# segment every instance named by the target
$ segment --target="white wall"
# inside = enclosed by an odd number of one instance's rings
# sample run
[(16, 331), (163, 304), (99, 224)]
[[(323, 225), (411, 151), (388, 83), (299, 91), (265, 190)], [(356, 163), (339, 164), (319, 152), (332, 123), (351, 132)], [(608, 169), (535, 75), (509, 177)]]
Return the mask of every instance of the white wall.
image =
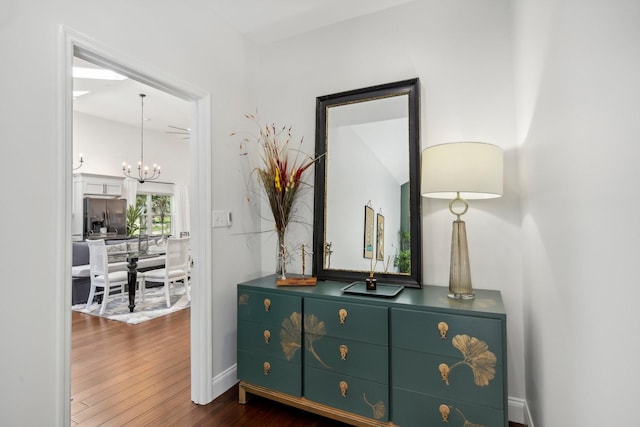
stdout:
[[(258, 52), (254, 69), (261, 118), (266, 121), (293, 125), (297, 136), (304, 136), (308, 153), (314, 150), (315, 100), (318, 96), (416, 77), (421, 81), (421, 142), (423, 147), (445, 142), (461, 140), (478, 140), (491, 142), (505, 148), (505, 196), (500, 199), (473, 202), (466, 216), (474, 287), (502, 290), (508, 317), (509, 396), (525, 398), (522, 327), (520, 219), (514, 115), (510, 2), (503, 0), (463, 0), (451, 2), (425, 0), (405, 5), (390, 11), (347, 22), (270, 45)], [(445, 201), (422, 201), (424, 283), (446, 285), (448, 280), (452, 216)], [(273, 245), (267, 245), (263, 251), (273, 250)]]
[[(42, 206), (55, 206), (58, 158), (57, 27), (61, 23), (150, 66), (212, 93), (212, 150), (213, 208), (233, 210), (234, 227), (213, 231), (213, 298), (220, 303), (214, 313), (214, 373), (220, 373), (235, 364), (235, 283), (254, 276), (275, 258), (266, 253), (261, 259), (257, 239), (238, 236), (259, 227), (244, 198), (245, 178), (237, 166), (238, 146), (227, 135), (245, 125), (241, 114), (259, 109), (263, 119), (293, 125), (297, 137), (305, 135), (305, 147), (313, 152), (315, 96), (419, 76), (422, 86), (422, 146), (462, 139), (487, 140), (505, 148), (505, 197), (495, 200), (473, 202), (466, 217), (475, 287), (501, 289), (508, 313), (509, 395), (527, 399), (536, 426), (593, 426), (633, 424), (638, 375), (635, 358), (638, 348), (636, 302), (639, 293), (634, 269), (640, 230), (634, 215), (640, 204), (636, 195), (640, 97), (639, 74), (640, 6), (635, 0), (517, 0), (512, 18), (508, 0), (422, 0), (383, 14), (376, 14), (259, 49), (249, 46), (210, 11), (205, 0), (184, 3), (117, 0), (102, 8), (77, 0), (20, 1), (7, 0), (0, 7), (0, 49), (5, 67), (0, 67), (0, 128), (3, 136), (1, 177), (5, 185), (4, 197), (16, 208), (2, 211), (3, 239), (13, 245), (2, 257), (4, 299), (0, 301), (2, 421), (9, 425), (59, 425), (61, 409), (54, 405), (54, 396), (62, 392), (57, 381), (55, 291), (50, 273), (60, 260), (53, 227), (30, 227), (43, 222)], [(424, 282), (446, 284), (451, 218), (444, 202), (423, 200)], [(33, 270), (33, 240), (38, 239), (38, 268)], [(306, 239), (312, 234), (307, 226), (293, 231)], [(514, 57), (517, 68), (515, 89), (512, 71)], [(43, 221), (57, 222), (53, 211)], [(513, 114), (517, 94), (517, 129)]]
[(640, 179), (638, 136), (640, 132), (640, 3), (632, 0), (599, 1), (595, 0), (519, 0), (514, 21), (517, 29), (518, 129), (523, 203), (524, 307), (526, 373), (526, 393), (535, 426), (617, 426), (637, 424), (637, 386), (640, 380), (636, 357), (640, 348), (638, 301), (640, 295), (637, 276), (640, 232), (638, 186)]
[[(326, 242), (332, 242), (331, 268), (370, 271), (384, 272), (387, 264), (390, 272), (394, 271), (393, 258), (399, 249), (400, 216), (401, 204), (401, 186), (395, 178), (353, 129), (347, 126), (328, 130), (331, 146), (327, 152), (327, 163), (330, 167), (329, 178), (326, 183), (327, 189), (326, 203), (327, 207), (326, 217), (332, 219), (325, 231)], [(373, 256), (371, 260), (363, 257), (364, 216), (364, 207), (368, 203), (373, 210)], [(377, 213), (382, 213), (384, 220), (383, 239), (384, 245), (384, 261), (377, 261)], [(342, 162), (347, 157), (350, 162)]]
[[(132, 172), (137, 172), (137, 162), (140, 157), (140, 128), (99, 118), (94, 116), (75, 112), (73, 116), (73, 159), (77, 166), (80, 153), (84, 156), (85, 164), (75, 172), (122, 177), (122, 164), (124, 160), (132, 166)], [(150, 165), (157, 164), (161, 166), (161, 176), (159, 181), (188, 185), (190, 178), (190, 171), (189, 142), (161, 132), (145, 128), (144, 143), (145, 164)]]
[(56, 215), (56, 203), (63, 196), (57, 192), (57, 169), (63, 154), (57, 141), (59, 121), (58, 66), (58, 25), (63, 24), (130, 58), (146, 65), (146, 69), (170, 76), (212, 94), (212, 197), (214, 209), (229, 209), (235, 214), (232, 228), (212, 230), (213, 248), (211, 260), (213, 275), (211, 284), (214, 304), (214, 375), (219, 374), (235, 364), (235, 283), (258, 275), (259, 247), (251, 246), (241, 234), (246, 229), (253, 229), (253, 218), (245, 208), (237, 165), (238, 149), (229, 139), (229, 132), (238, 127), (250, 96), (247, 90), (244, 41), (212, 13), (206, 0), (188, 2), (115, 0), (105, 4), (75, 0), (44, 0), (27, 2), (8, 0), (0, 4), (0, 50), (3, 65), (0, 69), (0, 120), (3, 165), (0, 174), (3, 184), (5, 201), (0, 218), (3, 228), (3, 241), (11, 243), (11, 249), (2, 252), (2, 288), (8, 297), (0, 301), (0, 335), (3, 341), (0, 356), (0, 412), (3, 425), (62, 425), (62, 409), (55, 398), (63, 393), (59, 369), (62, 342), (56, 342), (57, 312), (64, 302), (57, 299), (55, 272), (64, 252), (56, 238), (56, 227), (66, 220)]

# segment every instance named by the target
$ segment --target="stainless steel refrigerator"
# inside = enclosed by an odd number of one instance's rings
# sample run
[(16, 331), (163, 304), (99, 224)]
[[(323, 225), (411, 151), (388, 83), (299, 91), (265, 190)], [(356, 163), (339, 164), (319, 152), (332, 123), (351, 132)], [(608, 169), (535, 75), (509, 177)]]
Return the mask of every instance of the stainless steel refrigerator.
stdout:
[(89, 198), (85, 198), (84, 203), (83, 238), (119, 238), (126, 237), (126, 213), (127, 203), (126, 199)]

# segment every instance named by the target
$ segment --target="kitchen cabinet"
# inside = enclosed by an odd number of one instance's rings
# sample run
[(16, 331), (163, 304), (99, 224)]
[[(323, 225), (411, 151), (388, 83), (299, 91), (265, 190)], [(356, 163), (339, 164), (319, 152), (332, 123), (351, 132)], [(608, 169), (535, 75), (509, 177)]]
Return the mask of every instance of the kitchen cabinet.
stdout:
[(117, 196), (121, 196), (122, 192), (122, 184), (113, 183), (107, 182), (83, 182), (83, 193), (86, 195), (96, 195)]
[(487, 427), (508, 426), (507, 401), (506, 317), (499, 291), (476, 290), (476, 299), (469, 301), (448, 299), (446, 287), (426, 286), (421, 289), (407, 288), (392, 298), (342, 294), (346, 283), (323, 281), (312, 287), (276, 287), (274, 275), (238, 284), (238, 377), (240, 381), (240, 403), (246, 403), (248, 394), (255, 394), (332, 418), (352, 425), (367, 426), (482, 426)]
[(113, 196), (120, 197), (122, 194), (122, 190), (123, 178), (89, 174), (74, 174), (74, 186), (78, 188), (83, 196)]
[(78, 173), (73, 175), (73, 197), (72, 220), (72, 240), (78, 241), (83, 239), (83, 202), (86, 197), (94, 197), (117, 198), (122, 197), (122, 190), (123, 178), (93, 174)]

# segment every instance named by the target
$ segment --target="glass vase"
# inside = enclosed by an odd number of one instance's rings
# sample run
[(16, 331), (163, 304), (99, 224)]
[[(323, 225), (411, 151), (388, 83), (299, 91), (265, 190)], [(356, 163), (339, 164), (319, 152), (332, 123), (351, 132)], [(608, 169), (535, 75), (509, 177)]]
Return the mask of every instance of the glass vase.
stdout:
[(282, 229), (277, 229), (278, 243), (277, 251), (278, 255), (277, 260), (277, 273), (280, 279), (286, 279), (286, 251), (285, 238), (286, 228), (280, 228)]

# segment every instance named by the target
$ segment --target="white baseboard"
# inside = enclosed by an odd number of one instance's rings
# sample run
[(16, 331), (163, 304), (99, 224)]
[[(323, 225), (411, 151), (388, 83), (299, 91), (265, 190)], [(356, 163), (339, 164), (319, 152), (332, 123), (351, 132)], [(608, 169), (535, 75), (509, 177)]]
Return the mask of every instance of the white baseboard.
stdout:
[(509, 421), (510, 421), (522, 424), (528, 427), (534, 427), (526, 400), (512, 397), (508, 397), (508, 417)]
[(237, 378), (237, 365), (234, 365), (229, 368), (221, 373), (215, 376), (212, 380), (212, 392), (213, 400), (219, 396), (235, 385), (239, 381)]
[(529, 427), (535, 427), (528, 406), (525, 400), (525, 422), (524, 424)]
[(509, 421), (515, 422), (517, 423), (524, 424), (524, 417), (526, 402), (522, 399), (510, 397), (508, 399), (508, 417)]

